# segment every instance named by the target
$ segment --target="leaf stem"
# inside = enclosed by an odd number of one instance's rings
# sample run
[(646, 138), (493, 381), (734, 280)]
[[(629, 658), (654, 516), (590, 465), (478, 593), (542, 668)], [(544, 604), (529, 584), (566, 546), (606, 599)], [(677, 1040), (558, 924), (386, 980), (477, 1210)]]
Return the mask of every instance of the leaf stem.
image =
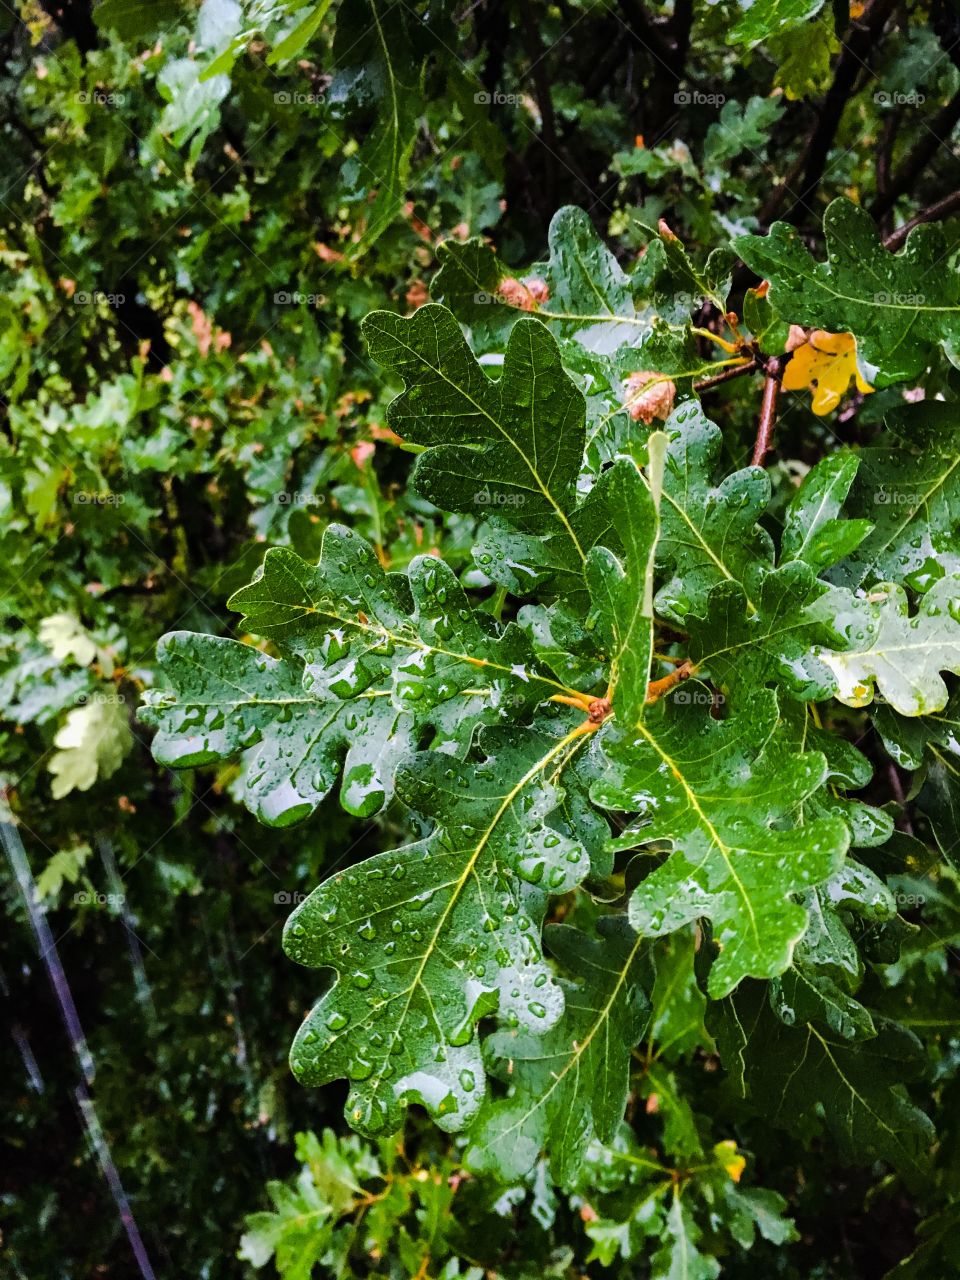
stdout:
[(688, 659), (682, 662), (674, 671), (663, 677), (648, 684), (646, 699), (646, 703), (650, 704), (655, 702), (675, 686), (690, 677), (695, 671), (694, 664)]

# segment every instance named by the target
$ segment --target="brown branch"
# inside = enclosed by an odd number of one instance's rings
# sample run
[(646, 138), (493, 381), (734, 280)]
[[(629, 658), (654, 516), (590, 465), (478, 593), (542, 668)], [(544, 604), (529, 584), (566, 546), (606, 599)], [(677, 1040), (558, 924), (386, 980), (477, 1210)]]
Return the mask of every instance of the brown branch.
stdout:
[[(827, 160), (848, 101), (855, 92), (862, 72), (869, 67), (870, 54), (878, 47), (885, 26), (897, 0), (872, 0), (861, 20), (854, 24), (844, 43), (834, 71), (834, 77), (821, 106), (815, 127), (804, 149), (804, 165), (801, 189), (784, 218), (798, 226), (802, 223), (818, 190), (827, 166)], [(785, 182), (781, 189), (781, 202), (790, 194)]]
[[(878, 197), (883, 198), (890, 189), (893, 153), (897, 133), (900, 123), (900, 112), (895, 110), (890, 112), (884, 123), (878, 152), (876, 169)], [(892, 229), (889, 219), (889, 209), (878, 218), (882, 235), (888, 235)]]
[(756, 441), (751, 461), (752, 466), (762, 466), (766, 455), (771, 450), (773, 431), (776, 419), (776, 412), (783, 370), (792, 353), (788, 353), (784, 356), (771, 357), (764, 366), (765, 377), (760, 417)]
[(900, 197), (913, 189), (922, 173), (945, 140), (949, 138), (960, 119), (960, 92), (959, 90), (928, 124), (922, 137), (915, 142), (902, 166), (892, 177), (885, 190), (879, 193), (868, 209), (877, 220), (892, 207)]
[(940, 201), (917, 214), (884, 239), (884, 247), (890, 250), (896, 250), (901, 247), (912, 229), (921, 224), (946, 218), (960, 209), (960, 191), (956, 191), (945, 197)]
[(648, 704), (655, 702), (679, 683), (689, 678), (694, 672), (695, 668), (692, 662), (687, 660), (663, 678), (649, 682), (647, 689), (646, 700)]
[(754, 372), (761, 366), (755, 357), (744, 364), (730, 367), (717, 374), (702, 380), (693, 384), (693, 389), (701, 394), (729, 381)]

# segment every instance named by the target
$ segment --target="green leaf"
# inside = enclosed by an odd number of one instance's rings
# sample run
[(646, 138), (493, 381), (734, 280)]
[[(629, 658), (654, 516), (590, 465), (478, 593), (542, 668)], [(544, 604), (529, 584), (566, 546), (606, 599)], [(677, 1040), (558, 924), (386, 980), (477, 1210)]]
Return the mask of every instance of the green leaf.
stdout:
[[(538, 313), (558, 336), (571, 339), (589, 351), (604, 355), (613, 355), (622, 347), (636, 346), (652, 324), (653, 312), (639, 314), (635, 305), (631, 280), (597, 234), (587, 212), (574, 206), (566, 206), (554, 215), (549, 230), (550, 258), (541, 271), (549, 290), (549, 299), (538, 308)], [(647, 251), (653, 254), (650, 264), (644, 264), (649, 275), (653, 266), (664, 261), (654, 242)]]
[(658, 1057), (670, 1063), (699, 1047), (712, 1048), (712, 1041), (705, 1027), (707, 1000), (697, 981), (694, 969), (696, 942), (696, 928), (691, 927), (662, 938), (650, 954), (655, 973), (651, 997), (652, 1006), (649, 1039), (656, 1048)]
[[(549, 260), (514, 275), (483, 240), (476, 237), (462, 244), (450, 239), (437, 247), (441, 268), (430, 287), (433, 298), (446, 304), (469, 329), (483, 351), (496, 349), (503, 343), (514, 324), (530, 310), (566, 345), (564, 355), (568, 365), (578, 359), (572, 345), (597, 355), (613, 356), (623, 348), (635, 347), (649, 331), (655, 314), (649, 308), (639, 311), (633, 297), (637, 288), (647, 287), (665, 261), (660, 242), (655, 235), (644, 259), (644, 278), (637, 283), (628, 276), (596, 232), (587, 212), (571, 205), (555, 213), (548, 232)], [(520, 284), (522, 288), (500, 288), (506, 279)]]
[[(608, 652), (609, 697), (614, 701), (621, 723), (630, 724), (640, 720), (646, 700), (653, 646), (653, 586), (654, 556), (658, 532), (658, 510), (663, 468), (663, 448), (656, 446), (657, 458), (651, 461), (651, 481), (643, 480), (637, 467), (630, 459), (619, 459), (606, 475), (606, 490), (612, 521), (624, 547), (625, 565), (605, 547), (594, 547), (587, 558), (587, 575)], [(667, 443), (662, 433), (655, 433), (654, 439)]]
[(385, 574), (371, 546), (345, 527), (331, 525), (324, 532), (319, 563), (312, 566), (286, 547), (269, 550), (253, 582), (231, 597), (231, 606), (244, 612), (244, 626), (279, 645), (284, 656), (278, 660), (232, 640), (174, 632), (159, 645), (159, 659), (173, 687), (148, 693), (141, 719), (159, 730), (153, 749), (157, 760), (175, 767), (192, 767), (228, 760), (244, 749), (257, 747), (241, 784), (245, 803), (266, 823), (283, 827), (306, 818), (332, 789), (345, 754), (341, 802), (349, 812), (369, 817), (390, 798), (394, 768), (413, 750), (416, 733), (430, 727), (438, 740), (458, 740), (465, 746), (478, 722), (514, 716), (566, 687), (538, 669), (525, 636), (514, 624), (499, 630), (487, 616), (474, 612), (451, 569), (432, 555), (413, 559), (405, 577)]
[(646, 937), (663, 936), (702, 917), (710, 918), (719, 953), (710, 971), (709, 992), (716, 1000), (729, 992), (746, 976), (772, 977), (788, 968), (794, 948), (806, 929), (807, 914), (793, 896), (827, 879), (841, 864), (850, 839), (845, 824), (834, 816), (797, 826), (791, 821), (796, 808), (824, 782), (827, 764), (819, 753), (798, 754), (786, 735), (778, 734), (777, 701), (772, 691), (756, 690), (750, 709), (721, 722), (710, 717), (710, 698), (680, 703), (675, 696), (658, 701), (634, 732), (604, 725), (598, 745), (608, 766), (591, 790), (596, 803), (639, 815), (614, 841), (615, 848), (630, 849), (663, 840), (673, 845), (669, 857), (641, 881), (631, 897), (629, 914), (632, 925)]
[(851, 555), (875, 526), (867, 520), (846, 520), (839, 518), (861, 462), (861, 457), (844, 448), (820, 460), (807, 474), (787, 509), (781, 545), (781, 561), (801, 560), (820, 571)]
[(949, 248), (942, 228), (923, 225), (912, 230), (899, 254), (884, 250), (878, 230), (867, 212), (841, 197), (827, 207), (823, 224), (827, 245), (827, 262), (816, 263), (797, 230), (785, 222), (774, 223), (767, 237), (748, 235), (735, 238), (734, 245), (749, 267), (770, 282), (769, 298), (781, 317), (790, 323), (821, 328), (835, 333), (850, 332), (856, 337), (859, 357), (878, 371), (874, 385), (884, 386), (919, 376), (941, 345), (960, 342), (960, 285), (954, 273), (940, 268)]
[(859, 1163), (867, 1156), (888, 1161), (902, 1173), (909, 1184), (921, 1185), (934, 1132), (928, 1117), (909, 1100), (903, 1084), (917, 1077), (923, 1069), (921, 1044), (912, 1033), (888, 1020), (875, 1017), (877, 1036), (868, 1040), (848, 1041), (833, 1032), (818, 1030), (814, 1023), (797, 1021), (792, 1027), (774, 1015), (761, 987), (752, 985), (723, 1006), (723, 1019), (716, 1032), (724, 1062), (735, 1059), (746, 1066), (745, 1090), (768, 1122), (794, 1131), (820, 1110), (838, 1146), (840, 1156), (846, 1163)]
[(407, 390), (388, 406), (388, 423), (405, 441), (427, 447), (415, 466), (414, 483), (423, 496), (444, 509), (482, 515), (488, 507), (521, 528), (542, 533), (562, 529), (580, 556), (584, 555), (570, 522), (584, 444), (584, 399), (562, 368), (558, 345), (543, 325), (530, 318), (519, 320), (511, 332), (500, 381), (492, 382), (470, 351), (451, 312), (431, 303), (405, 319), (388, 312), (376, 312), (366, 318), (362, 328), (372, 357), (404, 379)]
[(433, 833), (417, 843), (380, 854), (320, 886), (290, 917), (283, 936), (286, 952), (301, 964), (335, 969), (340, 977), (300, 1028), (290, 1059), (300, 1081), (316, 1086), (344, 1076), (352, 1082), (346, 1110), (352, 1126), (370, 1135), (397, 1130), (408, 1101), (421, 1101), (445, 1129), (461, 1129), (474, 1117), (484, 1097), (484, 1073), (474, 1026), (479, 1018), (495, 1013), (501, 1021), (533, 1033), (549, 1030), (563, 1012), (563, 994), (540, 955), (540, 930), (549, 892), (566, 893), (589, 872), (588, 858), (582, 844), (551, 820), (560, 803), (562, 770), (586, 739), (577, 730), (552, 740), (536, 730), (485, 730), (480, 739), (485, 761), (469, 765), (441, 753), (422, 753), (397, 770), (397, 793), (404, 802), (435, 822)]
[(679, 1194), (675, 1190), (666, 1217), (666, 1239), (652, 1259), (651, 1280), (714, 1280), (720, 1273), (720, 1265), (715, 1258), (701, 1253), (697, 1247), (702, 1234), (696, 1225), (690, 1212), (683, 1203)]
[(303, 688), (303, 664), (271, 658), (250, 646), (230, 640), (176, 631), (165, 636), (158, 647), (158, 661), (173, 689), (149, 691), (141, 715), (143, 722), (157, 730), (152, 749), (157, 762), (176, 769), (224, 762), (251, 748), (251, 756), (240, 783), (243, 802), (265, 825), (284, 827), (307, 818), (334, 786), (343, 762), (342, 804), (348, 812), (370, 817), (392, 794), (394, 768), (416, 747), (411, 718), (387, 698), (361, 695), (347, 702), (329, 694), (322, 700)]
[(890, 432), (881, 436), (877, 445), (859, 451), (860, 471), (846, 506), (846, 513), (868, 519), (875, 527), (852, 554), (834, 571), (833, 578), (850, 586), (870, 585), (879, 581), (901, 581), (911, 590), (922, 592), (945, 573), (960, 573), (960, 412), (955, 404), (929, 401), (892, 412), (886, 417)]
[(47, 769), (53, 776), (51, 791), (54, 799), (61, 799), (73, 790), (88, 791), (97, 780), (112, 777), (133, 745), (133, 739), (123, 699), (112, 695), (102, 695), (68, 712), (65, 722), (54, 737), (54, 745), (57, 749), (47, 762)]
[(506, 1181), (524, 1176), (544, 1147), (548, 1151), (554, 1176), (562, 1185), (572, 1182), (591, 1140), (610, 1141), (622, 1119), (628, 1095), (630, 1052), (642, 1034), (650, 1006), (639, 984), (640, 941), (621, 919), (601, 922), (601, 938), (594, 940), (568, 926), (551, 926), (547, 933), (548, 945), (563, 967), (580, 981), (563, 983), (565, 1011), (545, 1036), (519, 1029), (497, 1033), (485, 1043), (488, 1059), (510, 1064), (511, 1097), (488, 1104), (472, 1131), (467, 1163), (477, 1171), (490, 1171)]
[(769, 504), (770, 482), (764, 469), (752, 467), (735, 472), (716, 485), (713, 481), (722, 446), (721, 432), (696, 406), (684, 405), (674, 410), (664, 427), (670, 442), (667, 450), (657, 560), (666, 577), (657, 597), (657, 611), (682, 622), (688, 613), (702, 614), (709, 588), (722, 581), (738, 581), (749, 587), (757, 566), (772, 566), (773, 546), (768, 534), (756, 523)]
[(481, 353), (502, 349), (512, 326), (523, 313), (511, 305), (499, 292), (501, 281), (510, 276), (510, 271), (499, 259), (493, 249), (481, 237), (474, 237), (462, 243), (452, 238), (442, 241), (437, 247), (437, 258), (441, 265), (430, 286), (431, 299), (447, 306), (461, 323), (469, 327), (471, 340)]
[(824, 672), (810, 650), (817, 645), (845, 645), (850, 638), (861, 639), (871, 634), (868, 608), (848, 592), (822, 583), (802, 561), (793, 561), (774, 571), (758, 570), (753, 581), (751, 602), (740, 582), (723, 582), (710, 589), (702, 617), (687, 616), (685, 623), (690, 635), (689, 655), (700, 672), (705, 672), (735, 701), (751, 698), (755, 687), (772, 681), (795, 697), (807, 699), (823, 692)]
[(816, 648), (813, 656), (830, 670), (836, 698), (850, 707), (868, 706), (877, 690), (897, 712), (907, 716), (921, 716), (944, 709), (950, 692), (941, 676), (942, 671), (960, 672), (960, 573), (939, 580), (921, 600), (915, 615), (911, 617), (907, 593), (897, 584), (885, 583), (871, 592), (871, 612), (875, 626), (865, 643), (840, 652)]
[(334, 1239), (335, 1222), (353, 1208), (361, 1189), (357, 1176), (372, 1177), (381, 1176), (375, 1161), (370, 1160), (355, 1138), (338, 1138), (327, 1128), (320, 1142), (313, 1133), (297, 1133), (297, 1156), (304, 1163), (293, 1186), (270, 1180), (266, 1189), (273, 1206), (272, 1210), (247, 1215), (237, 1257), (259, 1269), (272, 1260), (283, 1280), (312, 1280), (316, 1265), (324, 1261)]
[(307, 15), (297, 22), (279, 43), (271, 50), (266, 63), (270, 66), (282, 65), (296, 57), (310, 41), (319, 29), (330, 8), (332, 0), (319, 0), (318, 4), (312, 5)]
[[(338, 8), (333, 54), (336, 74), (325, 98), (336, 121), (347, 119), (355, 128), (360, 143), (348, 153), (342, 167), (340, 197), (353, 205), (360, 235), (350, 249), (351, 259), (358, 260), (383, 235), (397, 218), (406, 196), (410, 160), (416, 138), (423, 60), (413, 46), (405, 8), (378, 0), (354, 0)], [(341, 141), (341, 126), (336, 122), (334, 132)]]
[(823, 6), (823, 0), (754, 0), (729, 33), (730, 42), (755, 44), (798, 26), (817, 14)]

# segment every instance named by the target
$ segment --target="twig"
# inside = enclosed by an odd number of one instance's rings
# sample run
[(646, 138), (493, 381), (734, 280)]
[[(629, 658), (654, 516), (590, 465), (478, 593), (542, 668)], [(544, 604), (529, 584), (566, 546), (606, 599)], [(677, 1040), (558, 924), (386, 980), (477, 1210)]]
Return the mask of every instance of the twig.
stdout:
[(753, 466), (762, 466), (766, 454), (770, 451), (783, 370), (790, 357), (789, 353), (785, 356), (771, 357), (764, 366), (765, 377), (760, 417), (756, 441), (751, 461)]
[(960, 209), (960, 191), (955, 191), (938, 202), (917, 214), (885, 238), (884, 247), (890, 250), (896, 250), (902, 246), (911, 230), (918, 225), (948, 217), (952, 213)]
[(693, 384), (693, 389), (699, 393), (702, 393), (729, 381), (747, 374), (753, 374), (760, 366), (757, 360), (754, 358), (741, 365), (737, 365)]
[[(801, 189), (784, 219), (798, 225), (803, 222), (822, 180), (833, 143), (848, 101), (854, 93), (862, 71), (869, 68), (868, 59), (879, 43), (885, 26), (897, 0), (873, 0), (860, 22), (855, 24), (845, 42), (834, 72), (834, 78), (824, 98), (815, 127), (804, 149), (805, 161)], [(787, 196), (787, 188), (784, 183), (782, 199)]]
[(673, 671), (660, 679), (649, 682), (647, 689), (646, 700), (648, 704), (655, 702), (679, 683), (687, 679), (693, 674), (695, 669), (692, 662), (686, 660)]
[[(890, 189), (892, 160), (897, 131), (900, 123), (900, 113), (898, 109), (890, 112), (884, 123), (877, 159), (876, 172), (877, 176), (876, 181), (878, 197), (882, 199)], [(888, 235), (892, 228), (889, 221), (889, 209), (878, 218), (882, 235)]]
[(915, 142), (902, 166), (891, 178), (885, 190), (879, 193), (869, 208), (873, 217), (878, 219), (891, 208), (900, 197), (913, 189), (919, 177), (942, 144), (942, 140), (949, 138), (960, 119), (960, 91), (958, 91), (927, 125), (922, 137)]

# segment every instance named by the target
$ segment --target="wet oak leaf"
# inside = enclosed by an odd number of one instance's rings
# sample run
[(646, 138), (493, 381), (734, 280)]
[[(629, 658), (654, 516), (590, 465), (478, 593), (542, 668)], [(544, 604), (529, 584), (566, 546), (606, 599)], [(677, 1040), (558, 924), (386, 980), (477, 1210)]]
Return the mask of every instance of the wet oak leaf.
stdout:
[(873, 522), (866, 519), (843, 519), (844, 505), (860, 467), (861, 457), (845, 448), (822, 459), (807, 473), (787, 508), (781, 544), (781, 561), (801, 560), (820, 572), (853, 553), (874, 528)]
[(747, 235), (736, 237), (733, 244), (747, 265), (770, 283), (769, 298), (782, 320), (838, 334), (854, 334), (863, 364), (878, 373), (870, 378), (875, 387), (885, 386), (919, 376), (942, 345), (955, 346), (960, 339), (960, 283), (955, 272), (941, 268), (950, 248), (942, 227), (922, 224), (911, 231), (901, 252), (884, 249), (878, 229), (867, 212), (843, 197), (829, 204), (822, 223), (827, 244), (827, 261), (818, 264), (795, 227), (776, 221), (767, 236)]
[(642, 1036), (650, 1006), (640, 984), (641, 940), (619, 919), (601, 921), (599, 938), (593, 939), (567, 925), (549, 926), (545, 937), (551, 952), (576, 981), (564, 980), (565, 1008), (562, 1018), (543, 1036), (519, 1028), (495, 1033), (484, 1045), (488, 1061), (496, 1062), (513, 1089), (511, 1096), (488, 1103), (472, 1132), (466, 1162), (477, 1171), (490, 1171), (506, 1181), (525, 1176), (543, 1149), (547, 1149), (555, 1178), (566, 1186), (575, 1179), (590, 1141), (610, 1142), (622, 1120), (628, 1095), (630, 1052)]
[(562, 367), (559, 346), (544, 324), (528, 316), (517, 322), (510, 334), (500, 380), (491, 379), (470, 350), (451, 311), (432, 303), (405, 319), (389, 312), (375, 312), (364, 318), (363, 331), (372, 358), (401, 377), (407, 389), (388, 406), (387, 423), (405, 442), (426, 447), (416, 463), (413, 482), (419, 493), (444, 509), (482, 515), (488, 506), (519, 528), (538, 533), (562, 532), (582, 559), (583, 553), (569, 518), (574, 506), (585, 437), (583, 397)]
[(797, 1016), (792, 1026), (774, 1013), (762, 986), (753, 983), (718, 1008), (714, 1027), (724, 1064), (739, 1064), (739, 1087), (771, 1124), (797, 1132), (821, 1114), (846, 1163), (859, 1163), (866, 1154), (891, 1162), (911, 1186), (923, 1186), (934, 1132), (929, 1118), (911, 1102), (903, 1086), (924, 1072), (922, 1047), (916, 1036), (897, 1023), (875, 1016), (876, 1036), (855, 1041)]
[(476, 1021), (489, 1015), (532, 1034), (548, 1031), (563, 1014), (564, 994), (541, 955), (541, 928), (549, 894), (568, 892), (590, 871), (584, 845), (550, 821), (562, 798), (562, 770), (586, 740), (575, 731), (558, 738), (537, 730), (493, 729), (480, 734), (484, 761), (470, 765), (436, 751), (414, 756), (397, 771), (397, 793), (404, 803), (435, 823), (432, 833), (414, 844), (377, 855), (357, 867), (334, 875), (293, 912), (284, 931), (284, 948), (299, 964), (336, 970), (339, 976), (302, 1025), (291, 1052), (291, 1066), (302, 1083), (316, 1086), (342, 1077), (352, 1082), (345, 1112), (354, 1128), (373, 1137), (399, 1129), (408, 1102), (421, 1101), (444, 1129), (462, 1129), (477, 1113), (486, 1091)]
[(157, 760), (177, 768), (227, 761), (249, 747), (254, 749), (241, 784), (245, 803), (266, 823), (283, 827), (307, 817), (332, 789), (344, 761), (341, 803), (349, 812), (369, 817), (390, 798), (395, 767), (414, 749), (417, 733), (429, 728), (437, 739), (458, 738), (466, 744), (477, 723), (514, 717), (565, 687), (537, 666), (527, 639), (515, 624), (502, 628), (472, 609), (452, 570), (433, 556), (413, 559), (405, 576), (386, 574), (370, 545), (343, 526), (330, 525), (324, 532), (319, 563), (313, 566), (286, 547), (269, 550), (253, 581), (231, 597), (231, 606), (243, 612), (245, 628), (276, 643), (283, 655), (279, 660), (233, 640), (175, 632), (160, 642), (159, 659), (171, 687), (149, 691), (140, 718), (159, 731), (152, 746)]
[(708, 590), (718, 582), (742, 582), (748, 593), (758, 567), (773, 566), (773, 542), (758, 522), (770, 499), (770, 479), (761, 467), (739, 469), (716, 483), (722, 445), (721, 432), (696, 405), (686, 404), (673, 411), (664, 428), (668, 437), (657, 561), (665, 580), (657, 592), (657, 612), (682, 622), (688, 613), (702, 613)]
[(960, 413), (956, 404), (931, 400), (901, 407), (885, 415), (888, 429), (874, 444), (858, 451), (859, 469), (844, 507), (844, 514), (873, 526), (862, 540), (836, 566), (829, 576), (847, 586), (868, 586), (881, 581), (898, 581), (915, 592), (924, 592), (945, 573), (960, 572)]
[(730, 992), (745, 976), (773, 977), (785, 970), (807, 925), (807, 913), (794, 897), (829, 878), (841, 865), (849, 842), (849, 831), (841, 819), (832, 816), (799, 825), (794, 817), (799, 806), (824, 783), (827, 770), (823, 756), (815, 752), (799, 754), (788, 737), (777, 732), (780, 723), (775, 692), (756, 689), (750, 708), (722, 721), (711, 718), (709, 691), (689, 683), (651, 707), (646, 718), (629, 733), (613, 725), (602, 728), (595, 750), (602, 753), (607, 768), (593, 785), (592, 796), (600, 806), (638, 815), (613, 842), (613, 847), (626, 850), (668, 840), (673, 852), (634, 889), (629, 908), (630, 922), (645, 937), (663, 936), (702, 917), (710, 918), (719, 952), (710, 972), (708, 991), (715, 1000)]
[(960, 674), (960, 573), (940, 579), (922, 598), (913, 617), (905, 590), (897, 584), (881, 584), (870, 593), (871, 612), (876, 625), (865, 644), (840, 651), (816, 648), (812, 655), (829, 670), (833, 684), (831, 691), (842, 702), (851, 707), (866, 707), (878, 693), (903, 716), (921, 716), (944, 709), (950, 693), (940, 673), (948, 671)]

